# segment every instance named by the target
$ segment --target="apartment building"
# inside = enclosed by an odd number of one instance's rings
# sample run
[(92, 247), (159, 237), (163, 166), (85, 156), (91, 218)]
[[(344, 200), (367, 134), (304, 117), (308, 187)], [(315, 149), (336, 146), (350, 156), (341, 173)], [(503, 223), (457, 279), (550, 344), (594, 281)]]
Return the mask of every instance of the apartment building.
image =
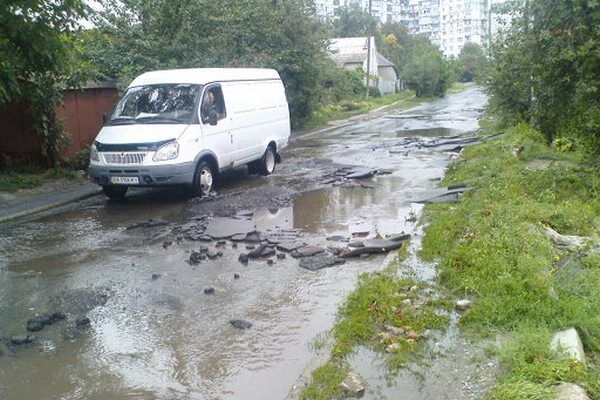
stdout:
[[(373, 16), (383, 23), (390, 21), (398, 21), (401, 13), (401, 8), (403, 0), (372, 0), (371, 8), (371, 12)], [(346, 7), (356, 5), (365, 10), (368, 10), (369, 6), (369, 0), (315, 0), (317, 14), (323, 17), (330, 17), (335, 15), (335, 11), (341, 7)]]
[[(406, 26), (411, 34), (425, 34), (434, 44), (438, 45), (446, 56), (457, 56), (460, 52), (465, 43), (471, 42), (483, 45), (487, 44), (494, 25), (494, 17), (490, 12), (492, 4), (504, 2), (506, 0), (372, 0), (372, 15), (384, 23), (388, 21), (399, 22)], [(364, 9), (368, 9), (369, 0), (316, 0), (317, 13), (322, 16), (333, 16), (338, 8), (350, 6), (356, 4)]]
[(490, 7), (490, 0), (440, 0), (440, 48), (446, 56), (457, 56), (460, 52), (465, 43), (471, 42), (481, 45), (485, 45), (489, 37)]

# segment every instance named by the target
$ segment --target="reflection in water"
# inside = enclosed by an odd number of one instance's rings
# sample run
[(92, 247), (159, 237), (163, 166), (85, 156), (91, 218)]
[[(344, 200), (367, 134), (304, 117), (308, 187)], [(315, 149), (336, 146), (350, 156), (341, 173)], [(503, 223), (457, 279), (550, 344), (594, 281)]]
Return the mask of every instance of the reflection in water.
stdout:
[[(191, 251), (199, 249), (200, 243), (184, 241), (162, 249), (162, 227), (148, 232), (124, 229), (131, 223), (151, 217), (178, 222), (186, 211), (182, 198), (159, 195), (133, 197), (125, 203), (104, 203), (99, 207), (74, 210), (40, 220), (0, 227), (0, 337), (25, 333), (26, 320), (32, 316), (60, 309), (69, 315), (67, 320), (40, 331), (38, 343), (13, 350), (1, 344), (0, 371), (0, 397), (8, 399), (146, 399), (165, 398), (266, 400), (283, 398), (312, 356), (308, 344), (317, 335), (331, 328), (339, 304), (353, 287), (357, 274), (379, 268), (381, 258), (352, 261), (343, 266), (310, 273), (297, 267), (297, 260), (290, 257), (270, 265), (260, 260), (243, 267), (237, 260), (245, 245), (219, 247), (208, 243), (211, 251), (223, 251), (223, 258), (193, 266), (184, 263)], [(390, 169), (391, 175), (374, 178), (378, 186), (372, 189), (331, 187), (304, 194), (295, 199), (294, 207), (256, 211), (253, 218), (259, 230), (300, 228), (313, 235), (307, 240), (324, 245), (323, 237), (334, 234), (349, 236), (354, 230), (368, 230), (373, 234), (410, 232), (415, 228), (412, 216), (422, 209), (410, 201), (433, 186), (432, 179), (441, 176), (450, 156), (428, 150), (406, 155), (394, 155), (385, 150), (396, 142), (399, 129), (445, 128), (461, 132), (476, 123), (476, 113), (457, 111), (484, 103), (483, 95), (472, 92), (420, 108), (418, 113), (429, 117), (394, 119), (380, 118), (295, 143), (290, 150), (289, 163), (305, 161), (309, 154), (326, 157), (336, 162)], [(228, 321), (240, 318), (254, 323), (250, 331), (235, 330)], [(88, 328), (75, 328), (75, 319), (86, 314), (92, 322)], [(265, 179), (250, 179), (246, 187), (263, 186)], [(216, 289), (213, 295), (203, 294), (207, 286)], [(108, 296), (99, 302), (99, 292)]]

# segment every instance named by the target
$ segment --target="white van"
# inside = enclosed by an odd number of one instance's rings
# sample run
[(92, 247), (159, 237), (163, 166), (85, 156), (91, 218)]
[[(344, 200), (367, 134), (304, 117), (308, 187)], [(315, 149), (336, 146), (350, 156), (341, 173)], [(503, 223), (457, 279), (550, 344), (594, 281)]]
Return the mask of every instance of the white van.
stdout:
[(89, 171), (92, 181), (102, 186), (105, 194), (111, 198), (122, 198), (130, 186), (187, 185), (196, 196), (206, 194), (212, 189), (215, 176), (224, 170), (247, 164), (252, 172), (268, 175), (274, 171), (276, 162), (280, 161), (279, 152), (288, 145), (290, 133), (290, 116), (283, 83), (277, 71), (270, 69), (187, 69), (155, 71), (142, 74), (132, 82), (97, 136), (91, 148)]

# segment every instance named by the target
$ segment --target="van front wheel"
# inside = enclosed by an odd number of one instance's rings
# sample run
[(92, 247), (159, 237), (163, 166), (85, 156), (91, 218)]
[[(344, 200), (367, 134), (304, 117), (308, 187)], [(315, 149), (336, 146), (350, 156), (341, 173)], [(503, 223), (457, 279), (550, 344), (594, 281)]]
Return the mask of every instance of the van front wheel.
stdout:
[(214, 181), (215, 177), (213, 169), (210, 163), (206, 161), (201, 161), (198, 165), (195, 173), (194, 180), (192, 188), (192, 194), (195, 196), (205, 196), (209, 194), (212, 189), (214, 185)]
[(110, 199), (120, 199), (124, 198), (128, 189), (128, 186), (114, 185), (103, 185), (102, 188), (105, 195)]
[(276, 155), (273, 146), (268, 146), (262, 158), (256, 161), (256, 164), (252, 167), (255, 171), (262, 175), (269, 175), (273, 173), (275, 169), (276, 161)]

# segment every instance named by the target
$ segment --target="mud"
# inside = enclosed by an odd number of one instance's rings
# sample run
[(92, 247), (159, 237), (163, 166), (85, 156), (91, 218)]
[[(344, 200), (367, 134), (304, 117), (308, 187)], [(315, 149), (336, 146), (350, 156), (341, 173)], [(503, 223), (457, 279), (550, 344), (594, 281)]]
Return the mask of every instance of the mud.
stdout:
[[(67, 398), (110, 399), (283, 399), (313, 355), (308, 344), (332, 326), (339, 305), (354, 286), (358, 274), (379, 269), (383, 256), (355, 257), (340, 265), (334, 252), (365, 240), (414, 234), (422, 206), (412, 201), (432, 190), (455, 154), (438, 147), (427, 147), (410, 144), (460, 136), (475, 129), (485, 98), (478, 89), (470, 90), (403, 113), (393, 112), (323, 134), (295, 138), (272, 177), (251, 176), (244, 168), (222, 175), (215, 196), (191, 200), (172, 190), (131, 190), (124, 202), (110, 202), (99, 196), (37, 217), (0, 227), (0, 337), (5, 338), (0, 350), (0, 397), (10, 399)], [(5, 339), (27, 335), (27, 319), (60, 311), (67, 317), (36, 332), (37, 340), (10, 349)], [(249, 258), (248, 253), (264, 246), (276, 251), (265, 257)], [(285, 255), (304, 248), (321, 250), (298, 258)], [(345, 168), (347, 173), (329, 182), (325, 178)], [(192, 254), (206, 255), (197, 264), (188, 263)], [(391, 153), (401, 142), (406, 146), (404, 153)], [(244, 254), (247, 258), (244, 264), (237, 261)]]

